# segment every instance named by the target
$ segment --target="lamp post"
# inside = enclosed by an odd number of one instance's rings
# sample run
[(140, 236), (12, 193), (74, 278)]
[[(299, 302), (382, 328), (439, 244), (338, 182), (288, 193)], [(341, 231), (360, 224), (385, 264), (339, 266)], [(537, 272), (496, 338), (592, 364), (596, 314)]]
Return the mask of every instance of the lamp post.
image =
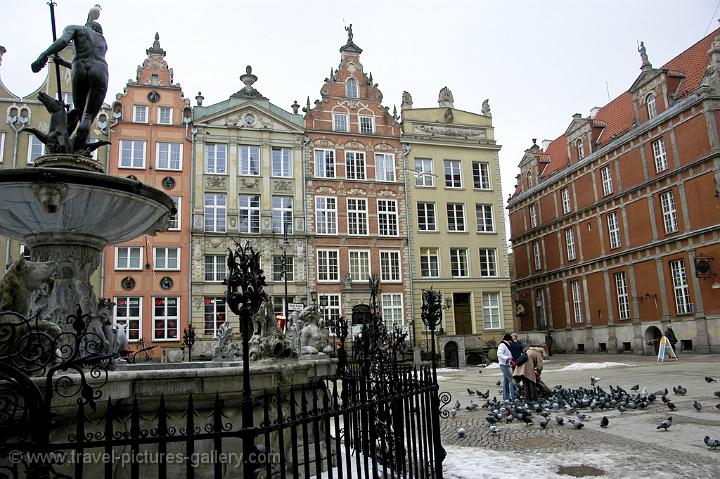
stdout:
[(189, 327), (184, 330), (183, 340), (184, 344), (188, 347), (188, 361), (191, 362), (192, 360), (192, 348), (195, 342), (196, 338), (195, 328), (190, 324)]
[(290, 244), (288, 237), (288, 226), (292, 223), (286, 220), (283, 224), (283, 239), (282, 248), (283, 252), (282, 261), (282, 274), (284, 282), (284, 308), (285, 324), (287, 324), (287, 320), (289, 315), (288, 306), (289, 308), (288, 297), (288, 290), (287, 267), (287, 248)]
[[(244, 247), (238, 243), (235, 251), (229, 250), (228, 263), (228, 274), (223, 283), (227, 285), (226, 302), (231, 311), (239, 316), (242, 335), (243, 373), (243, 384), (241, 404), (243, 429), (247, 430), (253, 428), (253, 406), (250, 382), (249, 359), (249, 340), (252, 333), (251, 326), (252, 318), (258, 311), (263, 302), (267, 300), (267, 296), (263, 289), (266, 285), (263, 273), (260, 267), (260, 252), (256, 253), (249, 243)], [(255, 478), (255, 473), (252, 459), (257, 453), (252, 435), (247, 434), (242, 437), (243, 445), (243, 475), (245, 479)]]
[(439, 422), (440, 412), (439, 399), (437, 391), (436, 357), (435, 348), (435, 329), (441, 324), (442, 316), (442, 292), (431, 289), (422, 291), (422, 297), (421, 318), (426, 327), (430, 330), (432, 338), (431, 352), (432, 356), (432, 375), (434, 387), (435, 388), (431, 399), (433, 408), (432, 421), (434, 433), (433, 444), (435, 451), (436, 471), (442, 471), (442, 463), (446, 455), (445, 451), (440, 442), (440, 429)]

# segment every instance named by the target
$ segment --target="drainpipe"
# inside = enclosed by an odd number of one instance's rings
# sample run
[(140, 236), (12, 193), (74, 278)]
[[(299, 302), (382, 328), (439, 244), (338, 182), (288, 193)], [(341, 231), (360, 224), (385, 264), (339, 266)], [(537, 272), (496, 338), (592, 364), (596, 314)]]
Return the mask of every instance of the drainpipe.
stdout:
[[(185, 124), (185, 139), (190, 141), (191, 149), (190, 176), (191, 180), (190, 187), (190, 194), (187, 202), (187, 206), (189, 213), (189, 217), (188, 226), (190, 230), (189, 261), (188, 274), (188, 289), (189, 295), (187, 312), (188, 310), (188, 330), (191, 326), (192, 320), (192, 272), (193, 250), (192, 236), (193, 220), (194, 194), (195, 182), (194, 169), (196, 157), (195, 150), (195, 139), (197, 132), (196, 128), (189, 129), (189, 122)], [(188, 129), (190, 132), (191, 136), (188, 136)]]
[[(308, 230), (308, 200), (306, 178), (306, 170), (305, 166), (309, 161), (302, 161), (302, 186), (305, 223), (305, 267), (306, 289), (306, 302), (309, 306), (311, 304), (310, 293), (309, 258), (309, 239), (310, 241)], [(304, 136), (303, 145), (303, 159), (308, 160), (307, 155), (308, 145), (310, 141), (309, 137)]]
[(410, 152), (410, 145), (408, 144), (406, 149), (404, 144), (402, 154), (404, 183), (405, 191), (404, 193), (405, 199), (406, 232), (408, 249), (407, 247), (409, 269), (410, 297), (409, 299), (411, 315), (411, 345), (415, 348), (415, 325), (416, 321), (415, 316), (414, 309), (414, 254), (411, 241), (412, 237), (410, 223), (410, 210), (409, 185), (408, 178), (409, 168), (407, 159)]

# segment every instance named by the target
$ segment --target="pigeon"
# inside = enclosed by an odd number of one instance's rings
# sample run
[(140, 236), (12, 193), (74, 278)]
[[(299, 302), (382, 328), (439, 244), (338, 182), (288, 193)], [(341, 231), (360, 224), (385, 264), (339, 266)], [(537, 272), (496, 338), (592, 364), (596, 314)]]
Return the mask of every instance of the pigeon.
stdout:
[(469, 395), (471, 395), (471, 396), (475, 394), (475, 391), (472, 390), (468, 388), (467, 390)]
[(677, 388), (673, 387), (673, 389), (674, 393), (680, 395), (684, 395), (687, 393), (687, 389), (680, 385), (679, 384)]
[(713, 393), (716, 397), (720, 398), (720, 391), (716, 391)]
[(461, 404), (460, 404), (459, 400), (456, 400), (455, 405), (454, 404), (455, 409), (460, 409)]
[(500, 428), (494, 425), (491, 425), (489, 429), (492, 434), (497, 434), (500, 430)]
[(704, 439), (704, 443), (709, 447), (712, 449), (716, 449), (720, 444), (720, 439), (714, 438), (709, 437), (711, 436), (705, 436)]
[(469, 405), (465, 407), (466, 410), (471, 411), (472, 411), (478, 408), (478, 405), (471, 400)]
[(658, 425), (656, 429), (663, 429), (667, 432), (668, 428), (672, 426), (672, 416), (669, 416), (667, 419), (663, 420), (659, 426)]
[(706, 377), (704, 378), (706, 382), (710, 383), (715, 382), (717, 382), (717, 380), (711, 377)]
[(462, 427), (460, 427), (457, 432), (457, 437), (460, 438), (464, 438), (466, 433), (465, 429)]
[(607, 416), (603, 416), (602, 420), (601, 418), (600, 426), (603, 428), (607, 428), (609, 424), (609, 418), (608, 420)]
[(497, 419), (495, 416), (489, 415), (484, 419), (491, 425), (492, 425), (496, 424), (497, 420)]
[(715, 406), (717, 407), (716, 408), (720, 410), (720, 404), (719, 404)]
[(600, 377), (592, 376), (591, 379), (591, 386), (595, 386), (601, 379)]
[(575, 428), (576, 429), (581, 429), (583, 426), (584, 428), (584, 423), (582, 421), (571, 418), (569, 421)]
[(629, 389), (633, 391), (638, 391), (639, 389), (639, 384), (637, 384), (633, 386)]
[(546, 419), (544, 419), (539, 422), (539, 426), (543, 429), (545, 429), (546, 428), (548, 424), (548, 420)]
[(576, 415), (577, 419), (583, 421), (583, 420), (587, 420), (591, 418), (592, 417), (583, 413), (578, 412)]
[(618, 411), (621, 413), (627, 412), (626, 411), (627, 409), (621, 404), (617, 406)]
[(489, 397), (489, 389), (484, 393), (480, 392), (482, 391), (476, 390), (476, 392), (479, 398), (488, 399)]
[(699, 412), (701, 411), (702, 407), (700, 403), (696, 400), (695, 400), (693, 404), (693, 407)]
[(557, 424), (561, 426), (564, 424), (564, 418), (560, 416), (556, 416), (555, 419)]
[(674, 411), (676, 409), (676, 405), (671, 402), (669, 402), (668, 401), (667, 406), (669, 409), (669, 410)]
[(500, 387), (499, 386), (501, 385), (501, 381), (499, 379), (496, 383), (496, 386)]
[(450, 412), (452, 417), (456, 417), (458, 412), (458, 410), (454, 408), (452, 408)]
[(529, 416), (527, 416), (523, 415), (521, 420), (528, 426), (532, 424), (533, 424), (532, 418)]

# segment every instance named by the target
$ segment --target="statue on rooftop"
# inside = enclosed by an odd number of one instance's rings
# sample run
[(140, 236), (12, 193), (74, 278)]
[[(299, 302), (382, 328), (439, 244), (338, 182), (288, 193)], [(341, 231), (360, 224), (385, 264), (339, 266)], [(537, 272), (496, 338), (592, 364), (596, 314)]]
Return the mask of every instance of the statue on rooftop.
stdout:
[[(32, 71), (37, 73), (45, 66), (50, 56), (55, 54), (55, 63), (72, 70), (73, 109), (67, 113), (67, 131), (64, 133), (70, 135), (71, 153), (86, 151), (86, 145), (92, 123), (102, 106), (108, 87), (108, 67), (105, 57), (107, 46), (101, 25), (96, 21), (100, 12), (100, 5), (95, 5), (90, 11), (85, 26), (73, 25), (66, 26), (61, 36), (43, 52), (38, 57), (31, 65)], [(60, 58), (58, 54), (72, 43), (74, 47), (74, 56), (71, 64)], [(52, 137), (59, 136), (51, 131), (47, 136)]]
[(351, 43), (353, 39), (352, 24), (349, 24), (351, 25), (345, 27), (345, 29), (348, 33), (348, 38), (347, 43)]

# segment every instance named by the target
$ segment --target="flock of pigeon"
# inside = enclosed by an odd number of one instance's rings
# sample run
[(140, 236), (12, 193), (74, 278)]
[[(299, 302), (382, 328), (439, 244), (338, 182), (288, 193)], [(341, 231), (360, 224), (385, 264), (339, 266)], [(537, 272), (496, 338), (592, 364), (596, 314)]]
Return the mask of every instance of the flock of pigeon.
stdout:
[[(639, 392), (640, 384), (630, 387), (628, 392), (621, 387), (609, 386), (609, 392), (598, 385), (601, 378), (594, 376), (590, 380), (591, 388), (568, 389), (560, 385), (555, 386), (551, 395), (534, 402), (530, 402), (520, 399), (500, 401), (496, 397), (490, 398), (490, 390), (484, 391), (467, 389), (471, 399), (465, 407), (466, 411), (487, 410), (486, 421), (492, 434), (500, 433), (500, 425), (517, 421), (522, 422), (529, 426), (534, 424), (539, 415), (538, 426), (544, 430), (553, 419), (559, 426), (563, 426), (566, 421), (576, 429), (582, 429), (591, 416), (578, 410), (583, 409), (600, 413), (613, 410), (623, 413), (630, 409), (645, 409), (659, 399), (672, 412), (677, 407), (668, 396), (668, 389), (647, 393), (646, 388)], [(720, 447), (720, 439), (705, 435), (704, 442), (711, 450)], [(672, 425), (672, 416), (668, 416), (656, 427), (667, 432)], [(687, 394), (687, 389), (679, 385), (672, 388), (674, 395), (683, 396)], [(456, 417), (461, 408), (460, 400), (456, 400), (450, 412), (451, 416)], [(600, 426), (606, 429), (609, 425), (609, 419), (604, 414), (600, 420)], [(459, 438), (465, 437), (466, 429), (461, 426), (456, 433)], [(692, 405), (698, 412), (702, 410), (702, 405), (696, 399)], [(705, 377), (707, 383), (718, 382), (713, 378)], [(475, 403), (472, 397), (480, 399), (481, 404)], [(713, 393), (720, 400), (720, 390)], [(715, 407), (720, 409), (720, 403)], [(499, 380), (495, 385), (500, 386)]]

